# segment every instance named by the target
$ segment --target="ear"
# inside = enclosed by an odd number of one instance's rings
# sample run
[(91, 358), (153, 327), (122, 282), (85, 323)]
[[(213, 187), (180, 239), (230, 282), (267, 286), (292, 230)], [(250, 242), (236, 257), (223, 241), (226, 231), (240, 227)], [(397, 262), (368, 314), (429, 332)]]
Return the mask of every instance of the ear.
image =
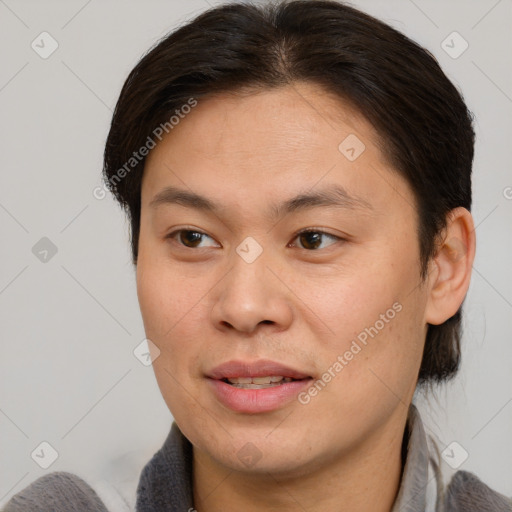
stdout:
[(476, 241), (474, 223), (471, 215), (467, 209), (460, 207), (450, 211), (447, 220), (447, 224), (436, 252), (430, 263), (428, 280), (430, 290), (425, 314), (427, 323), (435, 325), (442, 324), (456, 313), (460, 307), (468, 290), (475, 253)]

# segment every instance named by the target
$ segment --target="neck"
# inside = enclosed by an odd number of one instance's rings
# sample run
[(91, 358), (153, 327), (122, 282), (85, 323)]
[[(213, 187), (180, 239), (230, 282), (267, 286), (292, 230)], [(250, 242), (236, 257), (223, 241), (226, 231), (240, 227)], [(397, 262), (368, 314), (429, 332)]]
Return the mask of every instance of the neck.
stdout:
[(194, 450), (194, 502), (197, 512), (206, 512), (243, 510), (249, 512), (269, 511), (284, 512), (300, 510), (331, 512), (343, 510), (358, 512), (370, 510), (374, 512), (388, 512), (392, 509), (400, 484), (402, 469), (402, 445), (406, 416), (402, 415), (399, 423), (393, 421), (371, 438), (365, 440), (363, 445), (334, 459), (330, 462), (316, 467), (314, 471), (305, 471), (298, 476), (288, 476), (284, 474), (272, 474), (271, 470), (258, 474), (236, 471), (219, 464), (205, 453)]

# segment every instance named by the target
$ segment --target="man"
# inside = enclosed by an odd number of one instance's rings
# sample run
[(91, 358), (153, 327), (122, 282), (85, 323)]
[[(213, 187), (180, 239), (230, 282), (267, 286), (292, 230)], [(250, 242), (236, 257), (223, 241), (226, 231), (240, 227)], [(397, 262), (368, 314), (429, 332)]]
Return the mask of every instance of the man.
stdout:
[[(260, 7), (235, 3), (209, 10), (162, 41), (145, 56), (128, 77), (117, 104), (105, 150), (105, 181), (129, 214), (139, 302), (158, 384), (175, 421), (166, 443), (143, 470), (138, 488), (137, 510), (351, 511), (512, 510), (509, 500), (490, 489), (471, 473), (459, 472), (444, 490), (434, 446), (429, 450), (419, 414), (412, 403), (415, 389), (450, 379), (458, 369), (461, 305), (468, 289), (475, 250), (474, 226), (470, 211), (474, 135), (470, 115), (461, 96), (429, 53), (385, 24), (341, 3), (325, 1), (293, 1)], [(6, 511), (20, 510), (23, 499), (41, 503), (41, 490), (55, 485), (68, 501), (89, 510), (105, 507), (86, 483), (58, 473), (13, 498)]]

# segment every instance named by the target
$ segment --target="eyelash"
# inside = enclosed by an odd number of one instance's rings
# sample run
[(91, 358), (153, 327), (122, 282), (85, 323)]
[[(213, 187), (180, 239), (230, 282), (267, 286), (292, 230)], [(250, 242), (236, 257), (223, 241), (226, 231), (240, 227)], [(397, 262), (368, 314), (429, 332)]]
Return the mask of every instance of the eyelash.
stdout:
[[(298, 232), (293, 236), (292, 241), (296, 240), (299, 236), (310, 233), (313, 233), (322, 235), (335, 241), (327, 247), (329, 247), (337, 242), (343, 242), (347, 240), (343, 238), (324, 231), (320, 229), (308, 228)], [(179, 240), (176, 240), (177, 235), (184, 232), (195, 233), (205, 236), (213, 240), (213, 238), (201, 231), (193, 229), (182, 228), (174, 231), (165, 237), (168, 239), (175, 239), (180, 246), (186, 249), (202, 249), (202, 247), (188, 247), (180, 242)], [(321, 249), (308, 249), (300, 246), (300, 249), (310, 252), (315, 252)], [(289, 243), (287, 247), (294, 246)]]

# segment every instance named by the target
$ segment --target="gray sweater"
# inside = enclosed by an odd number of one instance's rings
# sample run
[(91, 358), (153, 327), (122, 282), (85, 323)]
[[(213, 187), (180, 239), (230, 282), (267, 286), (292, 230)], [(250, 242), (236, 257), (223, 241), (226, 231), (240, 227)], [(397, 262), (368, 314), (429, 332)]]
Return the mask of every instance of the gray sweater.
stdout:
[[(429, 452), (427, 440), (420, 416), (415, 406), (411, 405), (408, 418), (405, 439), (407, 450), (403, 474), (398, 494), (391, 512), (512, 512), (512, 500), (494, 491), (471, 473), (457, 470), (446, 489), (442, 485), (439, 469), (439, 459)], [(194, 509), (192, 487), (192, 447), (174, 422), (164, 444), (142, 470), (137, 490), (136, 512), (185, 512)], [(12, 498), (4, 508), (2, 512), (109, 512), (96, 493), (85, 481), (70, 473), (62, 472), (53, 472), (38, 479)]]

